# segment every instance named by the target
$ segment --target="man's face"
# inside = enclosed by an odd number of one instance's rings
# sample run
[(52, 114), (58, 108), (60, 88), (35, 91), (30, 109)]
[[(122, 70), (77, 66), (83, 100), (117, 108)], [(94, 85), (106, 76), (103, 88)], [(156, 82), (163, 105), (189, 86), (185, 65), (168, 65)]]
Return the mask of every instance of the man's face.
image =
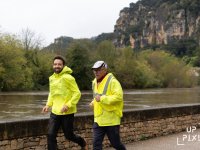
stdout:
[(59, 73), (61, 72), (64, 66), (63, 63), (63, 61), (59, 59), (55, 59), (53, 63), (53, 68), (54, 72), (58, 74)]
[(96, 79), (98, 80), (102, 78), (104, 76), (106, 76), (104, 75), (108, 72), (107, 71), (104, 67), (100, 67), (102, 68), (93, 69), (93, 73), (94, 73)]

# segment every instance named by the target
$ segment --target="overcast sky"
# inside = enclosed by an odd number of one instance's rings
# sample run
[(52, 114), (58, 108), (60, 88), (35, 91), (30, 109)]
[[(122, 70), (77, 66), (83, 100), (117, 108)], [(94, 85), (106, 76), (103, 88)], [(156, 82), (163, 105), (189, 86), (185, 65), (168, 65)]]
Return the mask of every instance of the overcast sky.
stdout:
[(54, 39), (61, 36), (69, 36), (75, 38), (89, 38), (98, 35), (102, 33), (113, 32), (116, 21), (119, 17), (119, 13), (124, 7), (128, 7), (131, 2), (135, 2), (138, 0), (1, 0), (0, 19), (0, 32), (5, 32), (15, 34), (19, 34), (22, 30), (27, 28), (34, 32), (37, 36), (41, 36), (45, 40), (43, 45), (47, 45), (54, 42)]

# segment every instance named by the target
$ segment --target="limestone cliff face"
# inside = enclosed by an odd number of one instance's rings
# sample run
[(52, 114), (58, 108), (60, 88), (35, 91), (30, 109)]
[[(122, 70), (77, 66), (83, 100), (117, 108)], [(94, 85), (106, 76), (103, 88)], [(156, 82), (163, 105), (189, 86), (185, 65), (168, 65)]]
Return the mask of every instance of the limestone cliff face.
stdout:
[(116, 44), (119, 46), (131, 45), (133, 48), (138, 47), (142, 47), (146, 46), (150, 44), (167, 44), (171, 41), (176, 39), (189, 38), (193, 38), (200, 43), (200, 1), (198, 0), (143, 0), (136, 3), (131, 3), (129, 7), (124, 9), (120, 11), (120, 15), (117, 21), (115, 26), (114, 33), (116, 36)]

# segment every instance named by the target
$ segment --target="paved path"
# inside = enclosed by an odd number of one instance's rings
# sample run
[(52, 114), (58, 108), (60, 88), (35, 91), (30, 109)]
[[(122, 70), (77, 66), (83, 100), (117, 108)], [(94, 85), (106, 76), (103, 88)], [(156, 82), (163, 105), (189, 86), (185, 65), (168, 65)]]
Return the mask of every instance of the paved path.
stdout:
[[(127, 150), (200, 150), (200, 129), (196, 129), (193, 133), (182, 132), (177, 134), (168, 135), (166, 136), (158, 137), (154, 138), (143, 141), (134, 142), (130, 144), (126, 144), (126, 146)], [(109, 148), (105, 150), (114, 150), (113, 148)]]

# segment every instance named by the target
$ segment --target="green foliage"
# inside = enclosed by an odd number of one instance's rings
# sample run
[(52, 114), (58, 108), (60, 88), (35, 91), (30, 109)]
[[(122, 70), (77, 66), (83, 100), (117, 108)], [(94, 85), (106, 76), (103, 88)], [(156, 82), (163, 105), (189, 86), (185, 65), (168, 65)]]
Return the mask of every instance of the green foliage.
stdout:
[(193, 39), (183, 39), (179, 40), (174, 40), (169, 43), (169, 45), (167, 45), (164, 47), (162, 47), (171, 53), (178, 57), (189, 56), (191, 57), (192, 56), (196, 53), (196, 48), (197, 50), (198, 45), (197, 41)]
[(147, 140), (149, 138), (148, 135), (146, 135), (142, 134), (142, 136), (141, 134), (139, 140), (144, 141), (142, 140)]
[[(95, 43), (90, 40), (85, 39), (83, 40), (76, 40), (69, 45), (67, 49), (63, 51), (67, 61), (67, 65), (73, 70), (73, 74), (81, 90), (91, 89), (91, 82), (94, 77), (91, 68), (94, 62), (98, 60), (103, 60), (107, 62), (109, 67), (109, 72), (112, 72), (120, 82), (124, 88), (144, 88), (167, 87), (191, 87), (197, 85), (197, 78), (194, 74), (194, 69), (185, 63), (198, 66), (200, 61), (200, 51), (192, 40), (178, 43), (178, 47), (184, 46), (188, 50), (183, 52), (192, 55), (179, 59), (167, 52), (158, 50), (153, 51), (151, 50), (141, 51), (136, 53), (131, 47), (121, 48), (116, 48), (111, 41), (103, 41), (99, 43)], [(21, 41), (14, 36), (10, 35), (0, 35), (0, 90), (4, 91), (23, 90), (47, 90), (49, 82), (48, 78), (52, 73), (52, 60), (56, 53), (46, 51), (33, 49), (25, 50)], [(168, 51), (172, 50), (170, 47)]]
[(48, 78), (51, 73), (52, 67), (52, 54), (48, 53), (44, 53), (34, 49), (30, 49), (30, 46), (28, 51), (24, 49), (22, 42), (17, 37), (13, 35), (2, 34), (0, 38), (0, 90), (5, 91), (13, 91), (13, 90), (17, 91), (37, 89), (47, 89), (48, 87)]
[(187, 11), (190, 11), (191, 14), (195, 16), (198, 16), (199, 14), (200, 5), (200, 1), (198, 0), (178, 0), (176, 3), (178, 9), (183, 9)]
[(156, 87), (160, 87), (162, 86), (160, 81), (157, 77), (157, 75), (155, 71), (151, 69), (151, 68), (147, 62), (145, 61), (139, 60), (137, 64), (137, 69), (135, 74), (136, 78), (136, 87), (141, 88), (147, 88)]
[(193, 86), (197, 84), (194, 74), (190, 74), (191, 69), (193, 69), (185, 65), (182, 61), (171, 55), (170, 54), (163, 51), (145, 51), (147, 52), (143, 52), (146, 60), (154, 71), (157, 72), (157, 79), (159, 79), (162, 84), (163, 87), (189, 87)]
[(49, 46), (50, 50), (51, 50), (55, 53), (59, 55), (65, 55), (66, 54), (66, 50), (73, 41), (74, 39), (70, 37), (64, 37), (62, 36), (56, 39), (54, 44), (50, 47)]
[(124, 48), (126, 49), (121, 49), (121, 51), (115, 64), (116, 71), (115, 69), (115, 71), (117, 76), (121, 82), (122, 86), (125, 88), (140, 88), (159, 87), (160, 85), (159, 81), (156, 78), (156, 73), (150, 68), (149, 64), (147, 64), (146, 60), (139, 58), (141, 57), (136, 57), (131, 48)]
[(159, 6), (160, 2), (161, 4), (163, 0), (144, 0), (140, 1), (142, 3), (140, 4), (146, 5), (152, 7)]
[(119, 52), (118, 56), (115, 62), (115, 69), (116, 75), (118, 79), (121, 83), (123, 88), (134, 88), (135, 86), (135, 77), (134, 75), (136, 71), (135, 65), (136, 67), (136, 61), (135, 61), (133, 52), (131, 48), (126, 48), (124, 49), (120, 49)]
[(52, 73), (52, 61), (55, 54), (43, 52), (41, 51), (31, 50), (33, 51), (26, 51), (26, 55), (25, 56), (27, 60), (27, 65), (31, 68), (33, 73), (32, 77), (34, 86), (33, 85), (33, 89), (38, 90), (42, 90), (46, 89), (47, 91), (49, 82), (48, 78)]
[(94, 61), (98, 60), (102, 60), (106, 61), (109, 65), (109, 68), (112, 69), (114, 68), (114, 60), (115, 62), (114, 58), (116, 57), (116, 49), (114, 45), (113, 46), (112, 42), (108, 41), (104, 41), (100, 42), (97, 46), (96, 52), (96, 56), (93, 58), (97, 59)]
[(94, 39), (95, 42), (98, 43), (99, 43), (106, 40), (112, 41), (113, 38), (114, 40), (114, 33), (103, 33), (99, 35), (95, 38)]
[(72, 43), (69, 48), (68, 48), (66, 57), (67, 59), (67, 64), (73, 71), (73, 75), (76, 79), (78, 85), (80, 89), (91, 89), (91, 82), (92, 78), (91, 73), (92, 73), (90, 65), (89, 56), (88, 52), (89, 50), (87, 46), (88, 45), (81, 41), (73, 43)]
[(200, 47), (196, 49), (196, 53), (194, 58), (193, 56), (193, 60), (191, 64), (194, 66), (200, 67)]
[(26, 63), (26, 59), (24, 57), (24, 53), (21, 49), (20, 44), (18, 40), (16, 40), (14, 36), (6, 35), (2, 35), (0, 38), (0, 72), (1, 70), (0, 79), (0, 86), (2, 91), (19, 90), (31, 89), (33, 85), (32, 78), (31, 79), (32, 73), (31, 69), (27, 67)]

